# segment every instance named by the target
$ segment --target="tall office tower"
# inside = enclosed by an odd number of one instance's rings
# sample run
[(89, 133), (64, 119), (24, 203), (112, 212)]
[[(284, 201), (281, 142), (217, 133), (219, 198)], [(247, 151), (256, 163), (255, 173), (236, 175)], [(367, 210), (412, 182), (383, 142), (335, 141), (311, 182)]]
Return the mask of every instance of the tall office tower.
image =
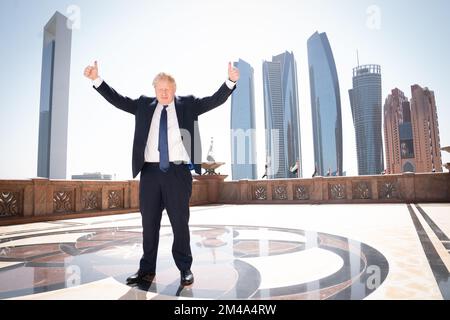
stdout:
[(411, 88), (412, 95), (411, 102), (411, 113), (414, 143), (414, 147), (416, 158), (416, 172), (443, 172), (440, 146), (439, 129), (437, 112), (434, 92), (427, 88), (423, 88), (418, 85), (413, 85)]
[(384, 131), (386, 162), (386, 173), (391, 174), (396, 174), (406, 172), (416, 172), (416, 164), (413, 139), (413, 135), (410, 104), (407, 98), (402, 91), (396, 88), (392, 90), (390, 95), (386, 99), (384, 107)]
[(341, 107), (340, 90), (336, 67), (330, 44), (326, 34), (317, 32), (309, 38), (307, 44), (308, 52), (312, 118), (313, 122), (314, 156), (318, 176), (319, 175), (325, 176), (328, 172), (332, 175), (342, 175), (343, 171), (343, 152), (342, 129)]
[(355, 130), (359, 175), (377, 175), (384, 171), (384, 163), (382, 133), (382, 98), (381, 75), (381, 67), (378, 65), (364, 65), (353, 68), (353, 89), (349, 90), (350, 100)]
[(233, 64), (240, 70), (240, 74), (239, 85), (232, 96), (231, 105), (231, 150), (232, 160), (231, 167), (233, 180), (250, 179), (257, 179), (256, 148), (255, 104), (254, 91), (254, 69), (245, 61), (241, 59)]
[(44, 34), (42, 67), (39, 129), (38, 164), (37, 175), (40, 177), (54, 179), (66, 179), (67, 145), (68, 113), (70, 73), (71, 49), (71, 43), (72, 33), (70, 27), (70, 23), (67, 18), (57, 11), (44, 28)]
[[(272, 58), (272, 61), (263, 61), (263, 75), (265, 118), (266, 140), (267, 174), (269, 179), (294, 178), (298, 176), (302, 177), (301, 147), (299, 121), (297, 71), (296, 63), (293, 53), (285, 52)], [(291, 171), (297, 165), (298, 169), (297, 174)]]

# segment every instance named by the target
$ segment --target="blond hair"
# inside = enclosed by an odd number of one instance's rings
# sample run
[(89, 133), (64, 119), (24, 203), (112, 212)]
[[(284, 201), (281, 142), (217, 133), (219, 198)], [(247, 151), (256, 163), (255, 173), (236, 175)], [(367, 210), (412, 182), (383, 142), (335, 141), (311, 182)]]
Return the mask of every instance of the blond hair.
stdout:
[(162, 72), (163, 73), (159, 73), (154, 79), (153, 81), (153, 85), (156, 89), (156, 87), (159, 81), (164, 80), (169, 82), (173, 84), (176, 89), (176, 82), (174, 78), (169, 74)]

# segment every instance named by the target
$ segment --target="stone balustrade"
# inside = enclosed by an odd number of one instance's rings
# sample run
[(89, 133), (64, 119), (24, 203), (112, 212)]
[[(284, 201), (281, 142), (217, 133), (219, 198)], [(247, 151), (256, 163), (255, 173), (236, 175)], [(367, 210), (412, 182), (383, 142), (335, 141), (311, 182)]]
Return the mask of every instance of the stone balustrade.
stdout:
[[(399, 175), (344, 177), (317, 177), (309, 179), (260, 180), (224, 181), (227, 176), (199, 176), (194, 182), (190, 206), (214, 204), (259, 204), (280, 203), (311, 204), (347, 203), (381, 203), (450, 202), (450, 173), (415, 174), (407, 173)], [(134, 212), (139, 212), (139, 181), (95, 181), (32, 179), (30, 180), (0, 180), (0, 225), (38, 221), (53, 220), (72, 217), (83, 217)]]
[(90, 216), (99, 213), (105, 214), (129, 212), (139, 210), (138, 194), (139, 186), (139, 181), (124, 181), (118, 182), (69, 180), (71, 181), (40, 179), (33, 179), (29, 180), (0, 180), (0, 223), (5, 220), (14, 221), (38, 221), (70, 215)]
[(263, 203), (327, 204), (332, 203), (404, 203), (427, 202), (450, 202), (450, 173), (415, 174), (411, 173), (397, 175), (362, 176), (352, 177), (318, 177), (306, 179), (262, 180), (258, 181), (248, 180), (227, 182), (221, 183), (218, 203), (250, 204)]

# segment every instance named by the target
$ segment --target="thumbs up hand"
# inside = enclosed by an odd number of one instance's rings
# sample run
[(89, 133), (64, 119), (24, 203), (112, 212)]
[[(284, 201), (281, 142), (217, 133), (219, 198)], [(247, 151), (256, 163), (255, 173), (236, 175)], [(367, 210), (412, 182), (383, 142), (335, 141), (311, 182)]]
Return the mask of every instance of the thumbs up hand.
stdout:
[(93, 81), (99, 78), (98, 67), (98, 63), (99, 62), (95, 61), (94, 66), (89, 66), (85, 68), (84, 72), (84, 76), (92, 80)]
[(233, 67), (232, 63), (230, 62), (229, 61), (228, 70), (228, 74), (229, 80), (233, 82), (237, 82), (238, 81), (240, 77), (240, 73), (238, 68)]

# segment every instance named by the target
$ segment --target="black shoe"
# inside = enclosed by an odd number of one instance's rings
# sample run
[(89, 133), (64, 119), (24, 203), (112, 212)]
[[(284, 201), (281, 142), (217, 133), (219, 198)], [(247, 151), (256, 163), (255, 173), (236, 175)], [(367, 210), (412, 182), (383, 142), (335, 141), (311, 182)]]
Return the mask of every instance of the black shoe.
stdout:
[(155, 276), (155, 273), (153, 272), (147, 273), (149, 272), (144, 272), (138, 271), (138, 272), (131, 276), (126, 279), (127, 285), (130, 285), (140, 283), (151, 283), (153, 280)]
[(194, 277), (190, 269), (186, 271), (182, 271), (180, 272), (181, 276), (181, 285), (186, 286), (187, 286), (191, 285), (194, 281)]

